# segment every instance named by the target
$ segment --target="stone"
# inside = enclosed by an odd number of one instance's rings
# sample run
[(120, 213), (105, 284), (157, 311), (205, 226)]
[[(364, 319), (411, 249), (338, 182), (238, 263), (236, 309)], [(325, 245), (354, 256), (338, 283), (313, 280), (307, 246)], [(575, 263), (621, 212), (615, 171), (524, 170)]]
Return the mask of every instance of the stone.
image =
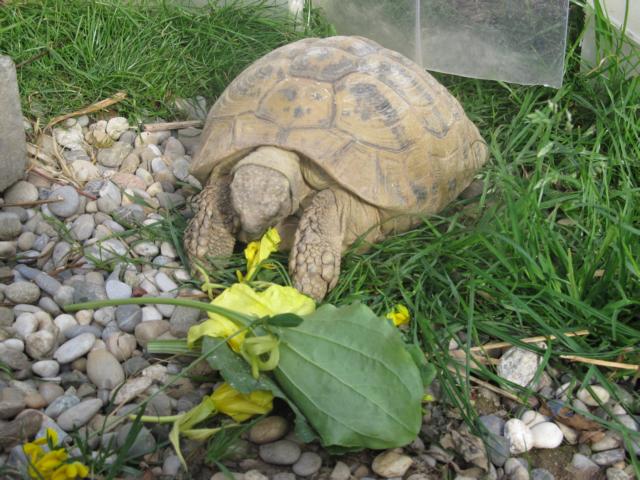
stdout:
[(42, 424), (43, 418), (42, 413), (34, 410), (26, 410), (21, 413), (13, 420), (9, 422), (0, 422), (0, 449), (8, 450), (19, 444), (31, 441), (37, 434)]
[(75, 290), (72, 286), (63, 285), (53, 297), (53, 301), (58, 305), (62, 307), (69, 304), (74, 303)]
[(322, 458), (317, 453), (313, 452), (304, 452), (292, 467), (293, 472), (297, 475), (305, 477), (310, 476), (314, 474), (321, 468), (322, 464)]
[(135, 328), (142, 322), (142, 311), (140, 305), (120, 305), (115, 309), (116, 322), (121, 330), (128, 333), (134, 332)]
[(609, 391), (598, 385), (593, 385), (589, 387), (593, 393), (589, 392), (586, 388), (580, 389), (577, 394), (577, 398), (589, 406), (597, 406), (600, 404), (606, 404), (610, 397)]
[(162, 314), (153, 306), (146, 306), (142, 308), (142, 321), (162, 320)]
[(105, 130), (108, 135), (115, 140), (119, 140), (122, 134), (129, 129), (129, 124), (127, 119), (123, 117), (114, 117), (108, 120)]
[(163, 475), (171, 477), (176, 477), (181, 468), (181, 463), (179, 457), (175, 455), (168, 455), (164, 460), (162, 470)]
[(181, 306), (177, 306), (174, 310), (170, 318), (171, 334), (178, 338), (186, 337), (189, 328), (198, 323), (199, 320), (202, 314), (200, 310)]
[(55, 295), (62, 286), (60, 282), (46, 273), (40, 272), (34, 279), (34, 281), (39, 288), (45, 292), (50, 295)]
[(22, 352), (8, 347), (4, 344), (0, 344), (0, 362), (1, 362), (12, 369), (18, 371), (27, 369), (31, 367), (31, 363), (28, 357)]
[(301, 457), (301, 451), (299, 445), (288, 440), (280, 440), (275, 442), (264, 444), (259, 447), (259, 456), (265, 462), (277, 465), (292, 465)]
[(32, 358), (38, 360), (49, 358), (56, 348), (56, 334), (48, 330), (41, 330), (27, 336), (25, 340), (26, 353)]
[(136, 374), (144, 369), (150, 365), (148, 361), (144, 357), (140, 356), (136, 356), (126, 360), (123, 364), (123, 368), (127, 376), (132, 376)]
[(264, 444), (273, 442), (279, 440), (285, 436), (289, 428), (287, 420), (279, 416), (269, 416), (259, 421), (250, 428), (248, 437), (250, 441), (256, 444)]
[(100, 389), (105, 389), (112, 390), (125, 381), (125, 377), (123, 369), (118, 360), (113, 354), (108, 351), (103, 349), (91, 351), (88, 355), (86, 368), (88, 378)]
[(3, 112), (0, 116), (0, 170), (2, 174), (0, 178), (0, 192), (4, 191), (23, 176), (27, 162), (26, 138), (21, 107), (15, 66), (11, 58), (0, 54), (0, 112)]
[(483, 438), (485, 444), (488, 457), (492, 464), (498, 467), (502, 467), (510, 455), (510, 440), (501, 435), (497, 435), (492, 432), (488, 432)]
[(118, 405), (129, 402), (137, 397), (148, 389), (153, 383), (152, 379), (147, 377), (130, 378), (122, 387), (118, 389), (113, 400), (114, 404)]
[(39, 409), (46, 407), (47, 403), (43, 396), (39, 392), (36, 391), (27, 393), (24, 398), (26, 408)]
[(93, 215), (87, 214), (83, 214), (77, 218), (73, 222), (71, 226), (71, 234), (73, 238), (79, 241), (83, 241), (89, 239), (93, 233), (95, 228), (95, 223)]
[(258, 470), (256, 469), (252, 469), (247, 471), (244, 473), (244, 480), (269, 480), (269, 478)]
[(25, 346), (23, 341), (19, 339), (15, 338), (10, 338), (5, 340), (2, 344), (4, 346), (10, 349), (15, 350), (20, 352), (24, 352)]
[[(132, 444), (128, 447), (127, 454), (130, 457), (140, 457), (149, 453), (152, 453), (156, 448), (156, 443), (155, 439), (149, 430), (143, 426), (137, 433), (136, 437)], [(120, 448), (127, 444), (128, 438), (131, 432), (132, 424), (128, 424), (119, 429), (116, 439), (116, 446)]]
[(12, 309), (7, 307), (0, 307), (0, 326), (10, 326), (14, 321), (14, 313)]
[(137, 254), (144, 257), (151, 257), (155, 256), (159, 253), (159, 249), (153, 242), (149, 241), (143, 241), (138, 243), (133, 247), (133, 251)]
[(485, 415), (479, 416), (478, 420), (481, 422), (488, 431), (496, 435), (502, 435), (505, 422), (505, 420), (495, 415), (491, 414), (492, 415)]
[(25, 408), (26, 404), (24, 398), (24, 394), (16, 388), (6, 387), (0, 390), (0, 419), (12, 419)]
[(108, 349), (119, 362), (123, 362), (129, 359), (132, 355), (136, 348), (137, 344), (136, 338), (132, 335), (122, 332), (116, 332), (108, 337), (105, 342)]
[(372, 462), (372, 469), (376, 474), (386, 478), (402, 477), (411, 466), (413, 463), (413, 459), (398, 450), (389, 450), (377, 455)]
[(116, 168), (120, 166), (125, 158), (132, 152), (133, 148), (130, 144), (121, 142), (115, 142), (112, 146), (99, 150), (97, 157), (98, 162), (105, 167)]
[(19, 338), (25, 339), (29, 335), (33, 333), (37, 330), (38, 325), (38, 321), (34, 314), (27, 312), (18, 315), (13, 325), (13, 329)]
[(178, 130), (177, 139), (182, 143), (185, 148), (186, 152), (190, 155), (194, 154), (196, 149), (200, 143), (200, 138), (202, 130), (197, 128), (189, 127), (190, 128), (182, 129)]
[(597, 452), (614, 449), (618, 448), (620, 445), (620, 441), (619, 437), (611, 432), (607, 432), (604, 438), (594, 443), (592, 443), (591, 447), (592, 451)]
[(33, 283), (24, 281), (17, 281), (7, 286), (4, 292), (6, 299), (16, 304), (35, 304), (38, 300), (40, 296), (40, 288)]
[(59, 372), (60, 366), (56, 361), (52, 360), (41, 360), (32, 364), (32, 371), (37, 375), (44, 378), (51, 378), (56, 376)]
[(505, 423), (504, 430), (504, 436), (509, 440), (511, 453), (517, 455), (529, 451), (533, 446), (533, 437), (531, 431), (528, 426), (518, 419), (511, 419)]
[(559, 427), (555, 423), (549, 422), (543, 422), (534, 425), (530, 430), (533, 437), (533, 444), (534, 448), (544, 448), (551, 449), (560, 446), (563, 440), (563, 434)]
[(178, 287), (176, 283), (167, 275), (163, 271), (158, 272), (154, 279), (156, 284), (161, 291), (166, 292), (170, 292), (176, 290)]
[(53, 250), (52, 256), (52, 260), (55, 267), (63, 267), (66, 265), (67, 261), (72, 249), (71, 245), (68, 242), (62, 241), (56, 244)]
[(102, 401), (98, 399), (87, 399), (89, 400), (84, 400), (61, 413), (57, 418), (57, 423), (61, 428), (67, 432), (87, 424), (92, 417), (99, 412), (102, 407)]
[(16, 248), (16, 242), (12, 241), (0, 241), (0, 259), (7, 260), (13, 260), (16, 256), (17, 251)]
[(330, 480), (349, 480), (351, 475), (351, 471), (348, 465), (341, 461), (337, 461), (333, 469), (330, 474)]
[(541, 357), (533, 352), (517, 347), (512, 347), (503, 354), (499, 361), (497, 368), (497, 372), (500, 377), (524, 387), (528, 386), (533, 379), (540, 364)]
[(97, 179), (101, 178), (100, 169), (89, 161), (81, 160), (76, 160), (70, 163), (70, 168), (76, 179), (80, 182), (86, 182)]
[(609, 466), (619, 462), (624, 461), (625, 457), (625, 449), (613, 449), (599, 452), (591, 456), (591, 460), (598, 465), (603, 466)]
[(46, 383), (42, 383), (38, 386), (38, 390), (45, 399), (48, 405), (58, 398), (64, 395), (64, 389), (58, 385), (54, 383), (44, 382)]
[(0, 240), (13, 240), (17, 238), (21, 233), (22, 229), (20, 218), (15, 213), (11, 212), (0, 212)]
[(20, 251), (27, 251), (32, 249), (36, 239), (36, 235), (32, 232), (26, 231), (21, 233), (17, 240), (17, 246)]
[(623, 470), (613, 467), (612, 468), (608, 468), (606, 471), (606, 476), (607, 480), (632, 480), (632, 477)]
[(84, 137), (82, 129), (79, 125), (75, 124), (67, 128), (54, 128), (53, 131), (55, 141), (62, 146), (71, 150), (83, 150), (84, 146)]
[(106, 293), (108, 299), (124, 299), (131, 298), (132, 294), (132, 288), (125, 283), (118, 280), (108, 280), (105, 284)]
[(143, 322), (136, 326), (134, 333), (137, 340), (140, 345), (145, 347), (150, 340), (156, 339), (170, 330), (170, 325), (168, 321), (164, 320), (153, 320), (151, 321)]
[(65, 218), (73, 215), (77, 211), (80, 204), (80, 198), (75, 188), (70, 186), (62, 186), (52, 190), (50, 198), (53, 199), (63, 199), (60, 201), (48, 204), (49, 210), (56, 216)]
[(530, 476), (526, 465), (520, 459), (514, 458), (510, 458), (505, 462), (504, 469), (505, 475), (508, 480), (529, 480)]
[(91, 333), (84, 333), (69, 340), (63, 344), (55, 351), (54, 356), (55, 360), (62, 364), (65, 363), (69, 363), (89, 352), (93, 346), (97, 338)]
[(533, 410), (527, 410), (522, 414), (521, 419), (529, 428), (531, 428), (538, 424), (548, 421), (547, 417)]
[(12, 185), (10, 188), (5, 191), (3, 196), (5, 204), (26, 203), (34, 202), (38, 200), (39, 196), (37, 188), (32, 184), (26, 181), (21, 180)]
[(584, 455), (577, 453), (573, 456), (570, 466), (566, 469), (573, 474), (573, 477), (579, 480), (589, 480), (599, 478), (599, 473), (600, 469), (598, 465)]

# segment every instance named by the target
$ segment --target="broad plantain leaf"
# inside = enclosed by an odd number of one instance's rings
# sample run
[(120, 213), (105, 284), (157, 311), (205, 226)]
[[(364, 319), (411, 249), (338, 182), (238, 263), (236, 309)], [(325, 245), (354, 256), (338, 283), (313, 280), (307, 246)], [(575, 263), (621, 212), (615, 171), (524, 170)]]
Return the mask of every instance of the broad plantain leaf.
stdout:
[(244, 359), (231, 350), (224, 339), (203, 336), (202, 351), (204, 352), (212, 350), (217, 347), (207, 358), (208, 363), (215, 369), (219, 370), (224, 380), (237, 390), (243, 393), (249, 393), (256, 390), (266, 390), (271, 392), (274, 396), (283, 400), (289, 405), (295, 415), (295, 431), (302, 442), (310, 442), (316, 439), (317, 435), (310, 426), (305, 417), (296, 406), (269, 376), (262, 374), (256, 380), (251, 374), (251, 369)]
[(366, 305), (356, 304), (338, 308), (326, 304), (305, 318), (299, 327), (278, 329), (280, 340), (280, 361), (273, 373), (280, 387), (302, 412), (320, 436), (325, 446), (383, 449), (403, 446), (414, 440), (421, 426), (421, 403), (423, 388), (420, 372), (395, 327), (377, 316)]
[(268, 325), (276, 327), (295, 327), (299, 325), (303, 322), (303, 318), (297, 314), (291, 313), (284, 313), (265, 318), (265, 321)]

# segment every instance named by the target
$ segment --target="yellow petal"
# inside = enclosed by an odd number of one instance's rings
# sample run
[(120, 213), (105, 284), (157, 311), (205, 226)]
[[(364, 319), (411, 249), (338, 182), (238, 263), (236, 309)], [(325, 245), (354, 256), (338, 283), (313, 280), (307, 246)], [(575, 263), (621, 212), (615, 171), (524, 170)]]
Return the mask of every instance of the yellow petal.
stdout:
[(401, 304), (398, 304), (385, 316), (394, 323), (394, 325), (398, 326), (406, 324), (410, 321), (410, 315), (409, 311), (406, 306)]
[(237, 422), (242, 422), (250, 418), (255, 415), (259, 415), (270, 412), (273, 407), (273, 395), (267, 391), (255, 391), (248, 394), (243, 394), (236, 390), (227, 383), (224, 383), (214, 391), (210, 397), (218, 411), (227, 415)]
[(49, 427), (46, 430), (46, 441), (52, 445), (57, 446), (59, 441), (58, 434), (56, 430)]
[(249, 243), (244, 251), (247, 262), (247, 274), (244, 278), (245, 282), (251, 280), (261, 262), (267, 259), (271, 253), (276, 252), (280, 243), (281, 239), (276, 229), (271, 227), (262, 237), (259, 241)]
[[(315, 309), (315, 303), (311, 298), (304, 295), (293, 288), (277, 285), (270, 285), (265, 291), (257, 292), (246, 283), (238, 283), (228, 288), (212, 301), (213, 305), (219, 306), (257, 318), (283, 313), (294, 313), (300, 315), (306, 315), (312, 313)], [(192, 345), (200, 338), (206, 335), (219, 338), (224, 338), (234, 334), (240, 329), (234, 322), (221, 315), (209, 312), (209, 320), (190, 328), (188, 334), (188, 345)], [(235, 352), (239, 352), (245, 336), (244, 332), (235, 336), (228, 342)]]

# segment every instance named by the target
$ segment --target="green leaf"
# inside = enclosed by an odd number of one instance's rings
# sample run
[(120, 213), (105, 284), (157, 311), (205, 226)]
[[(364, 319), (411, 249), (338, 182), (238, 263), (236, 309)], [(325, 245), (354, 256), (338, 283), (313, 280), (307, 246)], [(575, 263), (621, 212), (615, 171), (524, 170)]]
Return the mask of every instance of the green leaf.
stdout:
[(299, 326), (303, 322), (303, 318), (298, 315), (291, 313), (284, 313), (265, 318), (266, 323), (271, 326), (278, 327), (290, 328)]
[(212, 368), (219, 370), (224, 380), (237, 390), (246, 394), (256, 390), (268, 390), (276, 397), (285, 401), (295, 414), (295, 432), (303, 442), (310, 442), (318, 437), (299, 409), (287, 396), (271, 378), (263, 374), (256, 379), (252, 376), (250, 367), (243, 358), (233, 352), (223, 339), (207, 336), (203, 338), (202, 351), (208, 351), (222, 343), (207, 359)]
[(406, 345), (407, 350), (418, 368), (422, 379), (423, 387), (424, 388), (428, 387), (433, 381), (437, 373), (437, 371), (434, 365), (427, 362), (425, 355), (421, 348), (416, 344)]
[(366, 306), (358, 303), (338, 308), (327, 304), (305, 318), (299, 327), (279, 330), (280, 340), (280, 363), (273, 372), (280, 387), (297, 405), (320, 436), (324, 446), (358, 447), (378, 449), (394, 448), (410, 443), (418, 434), (422, 421), (421, 406), (423, 387), (420, 372), (395, 327), (377, 316)]

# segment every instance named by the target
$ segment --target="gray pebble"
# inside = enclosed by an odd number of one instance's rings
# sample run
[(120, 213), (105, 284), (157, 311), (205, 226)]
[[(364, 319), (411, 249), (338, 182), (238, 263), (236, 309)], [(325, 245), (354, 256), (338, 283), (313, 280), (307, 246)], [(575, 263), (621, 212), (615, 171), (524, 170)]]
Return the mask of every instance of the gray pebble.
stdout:
[(13, 309), (6, 307), (0, 307), (0, 326), (9, 326), (13, 323), (14, 319), (14, 313)]
[(58, 373), (60, 369), (60, 365), (56, 361), (52, 360), (40, 360), (42, 361), (35, 362), (32, 366), (32, 371), (37, 375), (44, 378), (50, 378), (55, 377)]
[(503, 434), (503, 428), (506, 421), (495, 415), (482, 415), (478, 419), (485, 427), (490, 432), (494, 434), (499, 436)]
[(310, 476), (314, 474), (321, 468), (322, 464), (322, 458), (317, 453), (311, 452), (305, 452), (300, 455), (300, 457), (293, 466), (292, 469), (295, 474), (303, 477)]
[(84, 425), (102, 408), (102, 401), (98, 399), (89, 399), (83, 401), (60, 414), (57, 419), (57, 423), (64, 431), (69, 431)]
[(83, 241), (89, 239), (93, 233), (95, 226), (95, 222), (93, 216), (89, 214), (82, 214), (72, 223), (71, 228), (71, 234), (75, 240)]
[(109, 280), (105, 283), (105, 287), (107, 298), (112, 299), (124, 299), (131, 298), (132, 294), (132, 288), (125, 283), (118, 280)]
[(45, 414), (51, 418), (55, 419), (62, 413), (72, 407), (80, 403), (80, 399), (75, 395), (70, 394), (66, 394), (55, 398), (45, 410)]
[(36, 235), (33, 232), (25, 231), (18, 237), (17, 244), (18, 249), (22, 251), (27, 251), (33, 248), (36, 239)]
[(179, 458), (175, 455), (170, 455), (166, 457), (163, 463), (162, 471), (163, 475), (173, 477), (177, 475), (181, 467), (181, 463)]
[(34, 279), (35, 283), (45, 292), (50, 295), (55, 295), (58, 291), (62, 285), (59, 281), (44, 272), (40, 272)]
[(595, 463), (601, 466), (608, 466), (621, 461), (625, 460), (625, 453), (624, 449), (613, 449), (611, 450), (603, 451), (595, 454), (591, 456), (591, 460)]
[(73, 302), (78, 303), (89, 302), (101, 300), (106, 300), (107, 296), (104, 285), (86, 281), (73, 283), (74, 290), (73, 297)]
[[(197, 323), (202, 313), (197, 309), (180, 306), (176, 306), (171, 316), (170, 321), (171, 328), (170, 329), (171, 334), (178, 338), (186, 337), (189, 328)], [(268, 441), (278, 440), (275, 438)], [(261, 442), (266, 443), (268, 442)]]
[(62, 307), (69, 304), (74, 303), (75, 290), (72, 286), (63, 285), (53, 297), (53, 301), (58, 305)]
[(124, 382), (125, 377), (123, 368), (118, 361), (109, 351), (103, 349), (99, 349), (90, 352), (87, 358), (87, 375), (94, 385), (101, 389), (113, 389)]
[(613, 468), (608, 468), (606, 472), (606, 476), (607, 480), (632, 480), (632, 477), (623, 470), (617, 468), (611, 467)]
[(52, 260), (55, 267), (62, 267), (66, 265), (67, 261), (72, 249), (71, 245), (67, 242), (61, 241), (56, 244), (53, 250), (52, 256)]
[(53, 299), (49, 297), (41, 297), (37, 305), (44, 310), (52, 315), (57, 315), (61, 312), (59, 307)]
[(1, 362), (14, 370), (21, 370), (28, 369), (31, 365), (29, 358), (22, 352), (6, 346), (0, 343), (0, 362)]
[(97, 338), (101, 338), (103, 329), (94, 325), (74, 325), (64, 330), (64, 335), (67, 339), (71, 339), (76, 337), (82, 334), (89, 333), (93, 335)]
[(140, 305), (121, 305), (116, 308), (115, 314), (117, 323), (120, 329), (125, 332), (130, 333), (134, 332), (136, 327), (142, 320), (142, 311)]
[(4, 290), (5, 297), (10, 301), (17, 304), (32, 304), (37, 302), (40, 296), (40, 288), (31, 282), (19, 281), (11, 284)]
[(25, 407), (24, 393), (16, 388), (7, 387), (0, 390), (0, 419), (10, 419), (14, 417), (24, 409)]
[(6, 204), (35, 202), (34, 201), (38, 200), (38, 190), (34, 185), (26, 181), (21, 180), (17, 182), (4, 192), (3, 196)]
[(113, 168), (119, 166), (128, 155), (132, 152), (133, 148), (130, 143), (122, 142), (115, 142), (111, 147), (99, 150), (97, 157), (98, 162), (107, 167)]
[(92, 333), (84, 333), (62, 344), (54, 353), (54, 358), (60, 363), (69, 363), (78, 358), (84, 355), (91, 350), (95, 342), (96, 338)]
[(133, 376), (144, 369), (151, 365), (149, 362), (141, 356), (132, 357), (123, 363), (123, 368), (127, 377)]
[(79, 195), (73, 186), (63, 186), (55, 189), (51, 192), (50, 198), (54, 199), (57, 198), (62, 198), (62, 201), (52, 203), (48, 204), (48, 208), (54, 215), (65, 218), (74, 214), (77, 210), (80, 204), (80, 200)]
[(534, 480), (555, 480), (555, 478), (553, 474), (547, 470), (542, 468), (536, 468), (531, 471), (531, 479)]
[(19, 217), (14, 213), (4, 212), (0, 212), (0, 240), (12, 240), (16, 238), (21, 234), (22, 228)]
[(17, 251), (16, 248), (16, 242), (12, 241), (0, 241), (0, 259), (11, 260), (15, 259)]
[(261, 445), (259, 448), (259, 456), (265, 462), (277, 465), (292, 465), (301, 457), (301, 451), (299, 445), (293, 442), (286, 440), (282, 440), (275, 442)]

